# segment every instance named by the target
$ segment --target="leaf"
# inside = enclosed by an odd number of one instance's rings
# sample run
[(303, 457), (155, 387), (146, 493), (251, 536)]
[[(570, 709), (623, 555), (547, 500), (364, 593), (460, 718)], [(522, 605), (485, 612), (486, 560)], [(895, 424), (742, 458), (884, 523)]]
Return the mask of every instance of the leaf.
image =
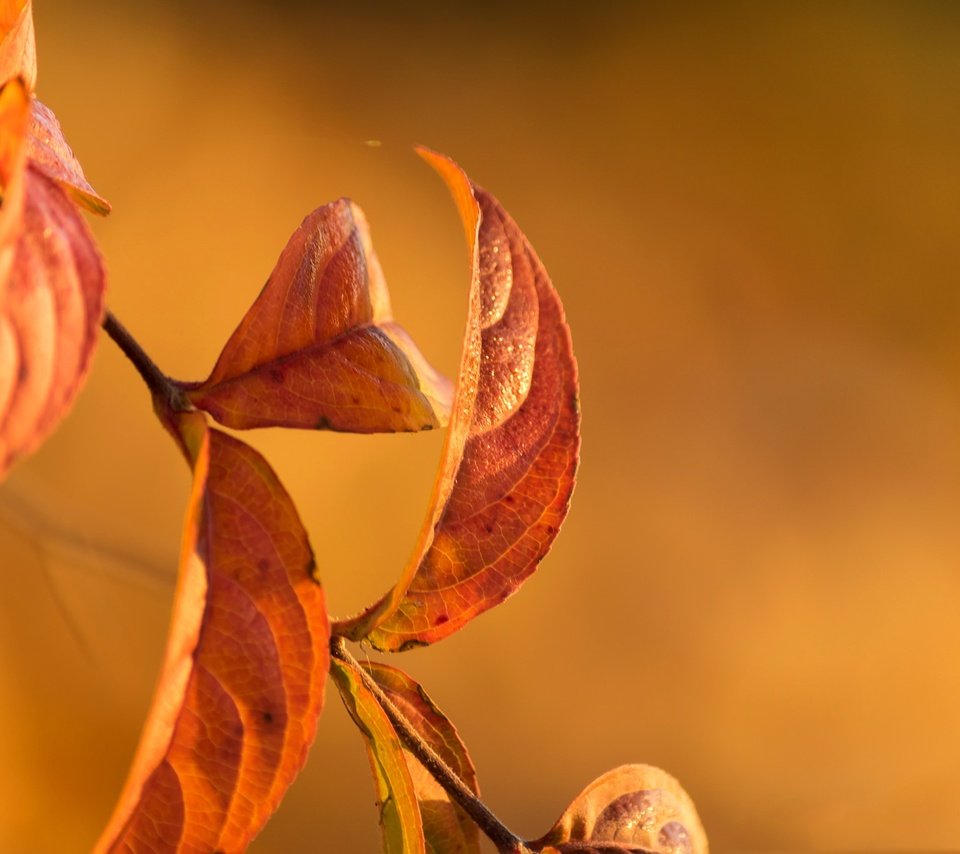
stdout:
[[(361, 665), (380, 687), (417, 732), (474, 794), (479, 795), (476, 772), (467, 750), (455, 728), (416, 681), (402, 671), (381, 663), (367, 662)], [(445, 790), (409, 751), (404, 751), (422, 817), (424, 837), (428, 854), (480, 854), (478, 828), (460, 807), (451, 801)]]
[(471, 182), (454, 161), (422, 148), (418, 152), (446, 181), (457, 203), (472, 250), (473, 267), (465, 343), (450, 424), (429, 511), (410, 562), (393, 590), (360, 616), (334, 625), (334, 633), (357, 640), (365, 638), (378, 649), (394, 651), (438, 641), (513, 594), (533, 571), (549, 549), (568, 508), (579, 452), (579, 417), (577, 371), (561, 303), (538, 257), (515, 222), (489, 193)]
[(191, 401), (228, 427), (240, 429), (270, 426), (325, 429), (364, 433), (426, 430), (447, 422), (451, 385), (431, 368), (403, 329), (392, 321), (387, 289), (362, 210), (345, 198), (311, 213), (291, 237), (266, 285), (226, 345), (209, 378), (203, 384), (182, 384)]
[(423, 826), (414, 786), (400, 741), (390, 721), (372, 693), (365, 687), (359, 673), (337, 659), (331, 658), (331, 673), (347, 710), (364, 736), (371, 768), (374, 777), (383, 843), (386, 854), (426, 854)]
[(265, 460), (249, 446), (206, 425), (203, 414), (191, 413), (174, 417), (170, 425), (194, 469), (194, 485), (187, 512), (173, 620), (158, 687), (124, 791), (96, 849), (100, 851), (242, 851), (264, 824), (304, 763), (321, 712), (328, 661), (329, 628), (322, 586), (316, 577), (313, 553), (294, 505)]
[(692, 801), (676, 780), (664, 771), (648, 765), (636, 764), (621, 766), (597, 778), (578, 795), (549, 832), (539, 840), (527, 844), (536, 851), (572, 853), (577, 852), (653, 852), (657, 854), (706, 854), (708, 847), (707, 839)]
[(29, 97), (21, 81), (12, 80), (0, 91), (0, 181), (3, 191), (3, 206), (0, 212), (0, 478), (7, 472), (14, 461), (37, 447), (69, 409), (89, 369), (103, 308), (105, 270), (93, 238), (73, 204), (56, 184), (27, 162), (25, 141), (30, 107)]
[(106, 215), (111, 211), (111, 206), (106, 200), (100, 197), (86, 180), (82, 169), (65, 139), (59, 123), (53, 112), (39, 101), (33, 99), (30, 126), (26, 141), (28, 159), (34, 167), (58, 183), (76, 203), (95, 214)]
[(35, 88), (37, 73), (34, 26), (31, 0), (0, 0), (0, 84), (18, 76), (22, 78), (29, 93)]

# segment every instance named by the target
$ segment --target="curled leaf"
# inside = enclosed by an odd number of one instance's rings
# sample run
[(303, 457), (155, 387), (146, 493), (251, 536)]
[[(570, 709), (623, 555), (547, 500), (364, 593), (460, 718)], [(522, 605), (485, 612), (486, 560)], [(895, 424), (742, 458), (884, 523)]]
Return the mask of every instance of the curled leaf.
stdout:
[(194, 469), (194, 485), (187, 513), (173, 620), (158, 687), (124, 791), (96, 849), (100, 851), (241, 851), (262, 827), (304, 763), (322, 705), (328, 661), (329, 628), (322, 587), (316, 577), (313, 553), (292, 501), (264, 459), (248, 445), (207, 426), (201, 413), (175, 416), (169, 423)]
[(388, 854), (425, 854), (424, 830), (416, 793), (402, 746), (390, 721), (375, 697), (363, 683), (360, 674), (343, 662), (331, 658), (331, 673), (345, 706), (364, 737), (376, 789), (384, 851)]
[(35, 88), (37, 71), (34, 26), (32, 11), (32, 0), (0, 0), (0, 84), (18, 76), (24, 81), (28, 92)]
[(465, 342), (450, 424), (429, 511), (412, 557), (395, 588), (359, 617), (335, 625), (335, 633), (355, 639), (365, 638), (380, 650), (397, 650), (438, 641), (514, 593), (547, 553), (567, 512), (580, 448), (577, 370), (562, 306), (543, 266), (521, 230), (493, 196), (472, 182), (452, 160), (424, 149), (419, 154), (442, 175), (457, 202), (474, 258)]
[(653, 854), (708, 854), (708, 843), (692, 800), (674, 778), (660, 769), (647, 765), (636, 764), (621, 766), (597, 778), (578, 795), (549, 832), (539, 840), (528, 844), (532, 849), (545, 853), (600, 852), (608, 853), (649, 852)]
[[(466, 747), (453, 725), (433, 702), (422, 687), (403, 671), (381, 663), (367, 662), (362, 666), (421, 737), (474, 794), (479, 795), (476, 772)], [(404, 752), (422, 818), (424, 837), (428, 854), (480, 854), (478, 827), (457, 804), (451, 801), (446, 791), (409, 751)]]
[(392, 321), (385, 281), (371, 243), (368, 226), (361, 210), (347, 199), (321, 207), (307, 217), (289, 241), (265, 287), (227, 343), (209, 378), (201, 384), (182, 384), (191, 402), (230, 428), (280, 426), (366, 433), (426, 430), (445, 424), (449, 410), (450, 384), (430, 367), (404, 330)]
[(65, 140), (60, 124), (52, 111), (38, 100), (32, 102), (31, 120), (26, 142), (28, 159), (34, 167), (58, 183), (77, 204), (95, 214), (106, 215), (112, 210), (110, 204), (96, 193), (85, 177), (82, 168)]
[(0, 92), (0, 183), (4, 195), (0, 213), (0, 478), (18, 458), (32, 451), (50, 433), (69, 408), (87, 374), (103, 309), (105, 270), (91, 234), (79, 214), (60, 187), (28, 162), (25, 143), (30, 112), (30, 98), (21, 80), (11, 80)]

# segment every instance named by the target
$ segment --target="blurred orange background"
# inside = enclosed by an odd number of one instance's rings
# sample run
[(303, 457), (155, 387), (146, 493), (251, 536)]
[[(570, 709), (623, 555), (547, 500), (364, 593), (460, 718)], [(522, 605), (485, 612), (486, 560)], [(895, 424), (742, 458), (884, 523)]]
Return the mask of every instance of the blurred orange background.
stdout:
[[(565, 302), (582, 373), (583, 461), (571, 514), (554, 549), (520, 595), (445, 642), (399, 658), (456, 723), (473, 753), (488, 804), (520, 835), (539, 836), (587, 781), (623, 761), (657, 763), (678, 777), (696, 801), (715, 850), (926, 849), (960, 846), (960, 524), (960, 6), (946, 2), (666, 4), (376, 4), (36, 2), (40, 97), (56, 111), (91, 183), (115, 205), (111, 218), (93, 224), (111, 271), (109, 304), (164, 369), (178, 378), (202, 379), (303, 215), (344, 194), (365, 208), (400, 320), (442, 370), (456, 368), (467, 286), (466, 254), (457, 215), (440, 182), (409, 151), (416, 141), (449, 153), (507, 206), (536, 246)], [(19, 466), (0, 490), (0, 691), (0, 851), (89, 850), (125, 777), (162, 654), (189, 478), (134, 371), (106, 339), (75, 410), (41, 451)], [(421, 521), (440, 448), (440, 435), (364, 437), (263, 431), (244, 436), (265, 452), (298, 502), (313, 538), (333, 614), (344, 617), (383, 592), (405, 562)], [(331, 691), (310, 762), (251, 851), (377, 851), (376, 809), (362, 744)]]

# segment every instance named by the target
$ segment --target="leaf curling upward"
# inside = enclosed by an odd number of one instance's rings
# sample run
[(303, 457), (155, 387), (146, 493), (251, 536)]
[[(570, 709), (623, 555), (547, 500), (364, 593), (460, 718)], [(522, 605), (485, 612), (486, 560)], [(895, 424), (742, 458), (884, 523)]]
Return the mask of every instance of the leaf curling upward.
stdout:
[(464, 346), (450, 424), (428, 513), (410, 561), (393, 589), (359, 616), (335, 624), (334, 633), (356, 640), (366, 639), (377, 649), (395, 651), (436, 641), (453, 633), (481, 613), (507, 599), (530, 576), (549, 549), (566, 514), (574, 483), (580, 442), (577, 368), (560, 300), (540, 260), (519, 227), (492, 195), (477, 185), (450, 158), (422, 148), (417, 152), (442, 176), (455, 199), (472, 252), (472, 272)]
[(446, 424), (452, 390), (450, 383), (430, 366), (405, 330), (393, 320), (385, 280), (371, 241), (369, 227), (360, 208), (345, 198), (313, 211), (293, 234), (263, 290), (225, 346), (208, 380), (198, 384), (180, 384), (191, 401), (223, 424), (236, 429), (275, 426), (367, 433), (428, 430)]

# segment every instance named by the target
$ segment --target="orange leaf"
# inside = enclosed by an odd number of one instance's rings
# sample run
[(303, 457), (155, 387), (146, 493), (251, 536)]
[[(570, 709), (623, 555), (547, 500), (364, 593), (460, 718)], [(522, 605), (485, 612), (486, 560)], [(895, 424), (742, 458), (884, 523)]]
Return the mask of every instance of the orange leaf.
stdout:
[(660, 769), (646, 765), (635, 764), (622, 766), (606, 773), (587, 786), (574, 800), (547, 835), (528, 845), (544, 854), (571, 854), (575, 852), (604, 852), (626, 854), (630, 852), (651, 852), (655, 854), (708, 854), (708, 843), (692, 800), (674, 778)]
[(331, 658), (331, 673), (345, 706), (364, 738), (377, 795), (384, 854), (426, 854), (422, 820), (413, 783), (403, 750), (392, 724), (376, 698), (364, 684), (360, 673), (344, 662)]
[(0, 84), (18, 76), (22, 78), (29, 93), (34, 90), (36, 83), (36, 56), (34, 26), (31, 0), (0, 0)]
[(57, 182), (76, 203), (96, 214), (105, 215), (111, 211), (111, 205), (98, 195), (85, 178), (82, 168), (65, 140), (59, 123), (53, 112), (41, 102), (34, 100), (32, 106), (31, 122), (26, 142), (28, 159), (33, 166)]
[(457, 202), (473, 255), (473, 272), (464, 349), (449, 430), (428, 515), (411, 560), (395, 588), (361, 616), (335, 625), (334, 632), (357, 640), (365, 637), (378, 649), (394, 651), (439, 640), (514, 593), (546, 554), (568, 509), (579, 451), (579, 418), (577, 371), (561, 303), (538, 257), (514, 221), (490, 194), (470, 181), (462, 170), (447, 157), (422, 149), (419, 154), (442, 175)]
[(186, 518), (173, 620), (158, 687), (124, 791), (97, 847), (97, 851), (241, 851), (262, 827), (304, 763), (321, 711), (328, 660), (329, 627), (322, 587), (316, 577), (313, 553), (292, 501), (264, 459), (246, 444), (208, 426), (202, 413), (173, 416), (171, 426), (194, 468), (194, 485)]
[(449, 407), (450, 383), (432, 370), (403, 329), (392, 321), (386, 286), (363, 213), (350, 201), (344, 199), (320, 208), (308, 216), (290, 239), (263, 291), (227, 343), (210, 377), (202, 384), (182, 384), (191, 401), (230, 428), (277, 426), (369, 433), (431, 429), (445, 423)]
[[(476, 773), (468, 752), (454, 726), (432, 701), (421, 686), (403, 671), (381, 663), (366, 662), (362, 666), (424, 740), (456, 774), (474, 794), (479, 795)], [(403, 751), (420, 808), (427, 851), (438, 854), (480, 854), (478, 827), (457, 804), (452, 802), (444, 789), (411, 753)]]
[(73, 204), (56, 184), (26, 161), (26, 136), (31, 101), (21, 81), (12, 80), (0, 91), (0, 182), (3, 192), (3, 206), (0, 212), (0, 476), (4, 475), (14, 461), (39, 445), (68, 410), (88, 371), (103, 309), (105, 271), (93, 238)]

